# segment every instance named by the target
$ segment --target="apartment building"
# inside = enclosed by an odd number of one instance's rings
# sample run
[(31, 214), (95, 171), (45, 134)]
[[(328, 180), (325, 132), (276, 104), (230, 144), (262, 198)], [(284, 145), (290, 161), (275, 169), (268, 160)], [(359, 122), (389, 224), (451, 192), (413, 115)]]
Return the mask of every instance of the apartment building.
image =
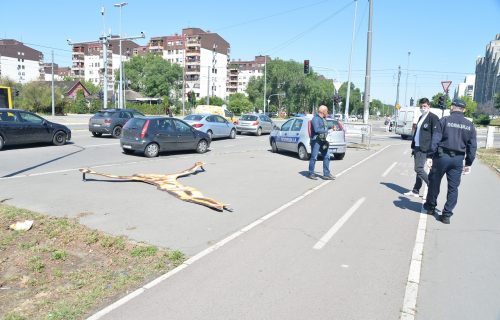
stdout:
[(458, 86), (455, 91), (454, 98), (458, 98), (463, 96), (467, 96), (473, 98), (474, 96), (474, 87), (476, 75), (467, 75), (464, 80), (463, 83), (459, 83)]
[(477, 59), (476, 64), (474, 96), (474, 101), (481, 105), (484, 104), (488, 104), (492, 101), (495, 94), (500, 92), (500, 34), (497, 34), (494, 41), (493, 39), (486, 47), (486, 51), (485, 56)]
[[(54, 80), (57, 81), (61, 81), (67, 76), (71, 76), (71, 68), (69, 67), (59, 67), (57, 63), (54, 63), (53, 68), (54, 76)], [(43, 64), (44, 74), (44, 80), (47, 81), (51, 81), (52, 79), (52, 63), (45, 63)]]
[(266, 62), (270, 60), (269, 56), (265, 57), (265, 56), (260, 55), (255, 57), (255, 60), (249, 61), (234, 60), (230, 61), (228, 68), (227, 85), (227, 91), (229, 95), (235, 93), (242, 93), (246, 95), (246, 90), (249, 82), (251, 78), (255, 77), (259, 77), (264, 75), (264, 70)]
[(42, 52), (29, 47), (18, 41), (13, 39), (0, 39), (0, 76), (9, 78), (12, 80), (23, 84), (35, 80), (40, 80), (44, 78), (43, 60), (44, 58)]
[[(71, 75), (79, 79), (83, 79), (92, 83), (97, 86), (102, 87), (104, 84), (104, 72), (103, 47), (102, 43), (96, 41), (89, 43), (79, 43), (73, 44)], [(116, 72), (119, 72), (120, 58), (120, 49), (118, 36), (112, 36), (109, 41), (107, 49), (107, 72), (108, 90), (112, 90), (115, 86)], [(128, 40), (122, 40), (122, 61), (125, 62), (135, 53), (139, 45), (132, 41)]]
[(185, 82), (184, 94), (186, 98), (189, 92), (193, 91), (197, 98), (208, 96), (215, 96), (225, 99), (227, 95), (226, 85), (227, 77), (227, 68), (230, 52), (230, 47), (229, 43), (216, 33), (212, 33), (198, 28), (184, 28), (181, 35), (177, 34), (168, 36), (156, 37), (152, 37), (149, 43), (149, 52), (159, 54), (166, 60), (172, 63), (176, 63), (184, 68)]

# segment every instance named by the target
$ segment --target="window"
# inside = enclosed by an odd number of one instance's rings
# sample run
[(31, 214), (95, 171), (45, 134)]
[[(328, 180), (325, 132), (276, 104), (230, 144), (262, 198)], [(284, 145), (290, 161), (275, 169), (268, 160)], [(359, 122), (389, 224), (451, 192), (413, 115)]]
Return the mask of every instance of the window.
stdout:
[(300, 131), (300, 130), (302, 126), (303, 120), (301, 119), (296, 119), (296, 120), (291, 128), (291, 131)]
[(24, 112), (19, 112), (19, 115), (22, 120), (30, 123), (37, 124), (41, 124), (44, 120), (40, 117), (30, 113)]
[(174, 118), (173, 122), (174, 121), (176, 128), (177, 132), (182, 133), (189, 133), (193, 132), (191, 130), (192, 127), (179, 120), (175, 120)]
[(289, 120), (282, 125), (280, 130), (283, 131), (289, 131), (289, 130), (293, 123), (295, 119), (291, 119)]

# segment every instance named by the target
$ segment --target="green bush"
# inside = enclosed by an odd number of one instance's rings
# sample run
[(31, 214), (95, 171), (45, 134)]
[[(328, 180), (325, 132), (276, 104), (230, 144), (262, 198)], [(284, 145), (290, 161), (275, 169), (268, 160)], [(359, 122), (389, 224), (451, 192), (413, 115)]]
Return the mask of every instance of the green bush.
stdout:
[(490, 123), (490, 119), (488, 115), (479, 115), (475, 120), (474, 118), (474, 123), (477, 125), (489, 125)]
[(490, 125), (495, 126), (500, 126), (500, 116), (499, 118), (493, 119), (490, 121)]

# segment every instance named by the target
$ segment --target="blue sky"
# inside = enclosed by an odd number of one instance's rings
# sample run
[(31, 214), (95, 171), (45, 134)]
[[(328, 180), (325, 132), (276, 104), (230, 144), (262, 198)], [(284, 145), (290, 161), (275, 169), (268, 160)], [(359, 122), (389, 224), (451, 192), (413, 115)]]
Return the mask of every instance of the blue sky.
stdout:
[[(223, 0), (215, 1), (175, 1), (129, 0), (122, 12), (123, 33), (129, 36), (139, 35), (142, 30), (149, 37), (180, 33), (183, 27), (196, 27), (219, 33), (231, 46), (231, 59), (249, 60), (260, 54), (267, 54), (274, 58), (299, 61), (309, 59), (313, 69), (327, 77), (347, 81), (355, 7), (355, 0), (307, 0), (269, 1), (256, 0), (243, 2)], [(400, 101), (413, 97), (432, 96), (442, 90), (441, 80), (453, 81), (450, 91), (469, 74), (474, 74), (476, 58), (484, 55), (486, 46), (500, 31), (500, 0), (457, 1), (449, 0), (374, 0), (371, 97), (393, 105), (396, 99), (397, 69), (400, 64), (402, 71), (400, 90)], [(97, 39), (103, 32), (104, 26), (115, 34), (119, 33), (120, 21), (119, 9), (112, 7), (117, 1), (100, 0), (70, 1), (55, 0), (49, 1), (10, 1), (4, 8), (0, 25), (0, 38), (15, 38), (44, 53), (46, 62), (50, 62), (50, 51), (54, 48), (55, 62), (62, 66), (69, 66), (71, 62), (71, 51), (65, 40), (86, 41)], [(352, 82), (363, 91), (366, 59), (366, 44), (368, 20), (368, 0), (358, 0), (354, 52), (352, 58)], [(101, 7), (105, 7), (104, 22), (101, 14)], [(145, 45), (147, 40), (140, 40), (138, 44)], [(410, 52), (408, 73), (408, 50)]]

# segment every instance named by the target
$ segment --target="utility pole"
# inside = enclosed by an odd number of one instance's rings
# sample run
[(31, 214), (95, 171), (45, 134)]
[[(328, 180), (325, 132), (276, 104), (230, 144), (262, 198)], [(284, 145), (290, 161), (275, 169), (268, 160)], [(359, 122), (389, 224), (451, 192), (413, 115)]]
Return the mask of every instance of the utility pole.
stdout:
[(208, 66), (207, 71), (207, 82), (208, 80), (207, 87), (207, 93), (206, 104), (209, 105), (210, 103), (209, 104), (210, 88), (210, 70), (211, 66)]
[(345, 115), (345, 121), (348, 121), (349, 111), (350, 90), (351, 80), (351, 75), (352, 55), (354, 46), (355, 34), (356, 19), (357, 9), (357, 0), (355, 0), (355, 9), (353, 23), (352, 37), (351, 48), (349, 58), (349, 69), (348, 73), (347, 94), (346, 98)]
[[(365, 84), (364, 99), (364, 108), (363, 123), (366, 124), (368, 123), (369, 111), (370, 96), (371, 74), (371, 58), (372, 36), (372, 27), (373, 5), (373, 0), (369, 0), (369, 19), (368, 24), (367, 43), (367, 47), (366, 70)], [(366, 143), (366, 134), (362, 134), (362, 143)]]
[(397, 93), (395, 106), (398, 106), (399, 104), (399, 94), (400, 86), (401, 70), (401, 66), (398, 66), (398, 76), (397, 89)]
[(51, 81), (51, 85), (52, 111), (52, 116), (55, 116), (55, 98), (54, 79), (54, 53), (52, 49), (51, 54), (52, 61), (51, 66), (51, 74), (52, 72)]
[(185, 112), (185, 77), (186, 61), (185, 63), (186, 57), (186, 50), (187, 48), (185, 35), (184, 34), (182, 35), (183, 39), (184, 48), (183, 53), (183, 69), (182, 92), (182, 115), (184, 118)]
[(264, 74), (264, 91), (263, 108), (264, 114), (266, 110), (266, 96), (267, 78), (267, 55), (265, 55), (265, 59)]
[(404, 106), (407, 106), (407, 95), (408, 83), (409, 69), (410, 57), (411, 51), (408, 51), (408, 56), (407, 71), (406, 78), (405, 93), (405, 97)]

